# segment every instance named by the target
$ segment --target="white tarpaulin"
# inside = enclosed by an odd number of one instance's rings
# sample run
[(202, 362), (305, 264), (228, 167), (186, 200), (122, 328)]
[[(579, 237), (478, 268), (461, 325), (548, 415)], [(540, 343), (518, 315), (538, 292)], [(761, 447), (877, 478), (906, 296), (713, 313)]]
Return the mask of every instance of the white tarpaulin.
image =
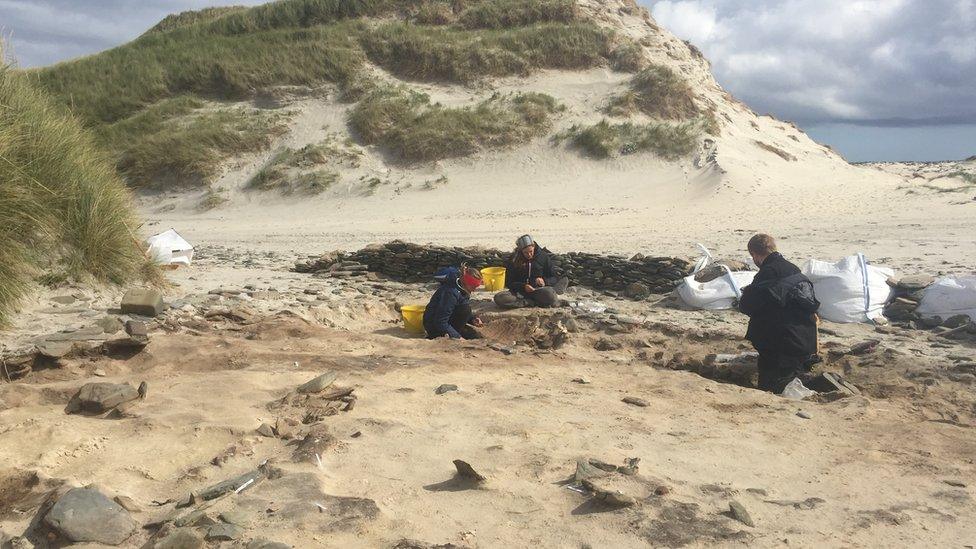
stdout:
[(148, 238), (146, 242), (149, 246), (148, 253), (157, 263), (164, 265), (190, 265), (193, 255), (193, 246), (188, 242), (173, 229), (171, 229)]
[(716, 310), (732, 308), (732, 303), (741, 296), (741, 288), (750, 284), (757, 273), (753, 271), (739, 271), (733, 272), (727, 271), (724, 275), (707, 282), (696, 282), (694, 275), (686, 277), (681, 285), (676, 290), (681, 300), (689, 306), (699, 309)]
[(853, 323), (871, 321), (881, 316), (884, 305), (889, 299), (893, 290), (887, 283), (887, 279), (894, 274), (891, 269), (870, 265), (862, 253), (844, 258), (835, 263), (810, 259), (801, 270), (813, 283), (816, 295), (821, 304), (818, 314), (823, 319), (840, 323)]
[(931, 317), (938, 316), (944, 320), (956, 315), (964, 314), (969, 316), (971, 320), (976, 320), (976, 276), (961, 276), (957, 277), (947, 277), (939, 280), (925, 289), (921, 302), (915, 312), (924, 317)]

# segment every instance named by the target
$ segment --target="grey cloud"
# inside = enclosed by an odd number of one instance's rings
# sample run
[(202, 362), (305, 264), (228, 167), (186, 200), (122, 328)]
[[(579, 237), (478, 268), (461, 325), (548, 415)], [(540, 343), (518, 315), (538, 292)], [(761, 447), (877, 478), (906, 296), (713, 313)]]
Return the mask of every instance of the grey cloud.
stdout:
[(696, 44), (710, 59), (719, 82), (756, 109), (803, 123), (840, 121), (884, 125), (961, 124), (976, 121), (976, 0), (647, 0), (657, 21), (680, 36)]
[(42, 66), (104, 50), (119, 45), (140, 35), (168, 14), (211, 6), (260, 4), (267, 0), (235, 0), (231, 1), (211, 0), (0, 0), (0, 32), (8, 43), (9, 53), (21, 67)]

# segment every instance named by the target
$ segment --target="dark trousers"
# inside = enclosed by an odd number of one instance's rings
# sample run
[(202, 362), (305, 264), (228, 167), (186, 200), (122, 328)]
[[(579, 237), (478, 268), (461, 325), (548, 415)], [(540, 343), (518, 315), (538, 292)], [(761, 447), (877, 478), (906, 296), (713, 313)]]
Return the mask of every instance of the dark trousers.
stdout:
[(810, 355), (794, 356), (788, 355), (778, 352), (766, 350), (758, 350), (759, 355), (758, 362), (758, 389), (778, 394), (795, 378), (800, 377), (805, 370), (804, 365)]
[[(477, 339), (480, 337), (476, 330), (467, 324), (472, 318), (472, 310), (469, 304), (463, 304), (457, 306), (450, 319), (450, 325), (461, 335), (463, 339)], [(427, 339), (433, 339), (444, 336), (446, 332), (435, 330), (427, 330)]]
[(499, 307), (508, 309), (529, 306), (534, 306), (546, 308), (555, 306), (558, 302), (558, 296), (564, 293), (568, 287), (569, 281), (565, 276), (558, 279), (556, 283), (550, 287), (548, 286), (536, 289), (535, 291), (524, 295), (518, 295), (506, 290), (495, 295), (494, 300)]

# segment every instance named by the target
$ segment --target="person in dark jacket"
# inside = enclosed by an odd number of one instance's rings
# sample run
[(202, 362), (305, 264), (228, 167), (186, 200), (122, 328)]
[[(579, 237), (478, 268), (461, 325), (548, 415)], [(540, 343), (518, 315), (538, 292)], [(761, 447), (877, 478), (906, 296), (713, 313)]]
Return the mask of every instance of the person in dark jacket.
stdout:
[(800, 269), (777, 252), (774, 238), (765, 234), (757, 234), (751, 238), (748, 244), (748, 250), (759, 270), (752, 284), (743, 288), (739, 303), (739, 310), (750, 317), (746, 336), (759, 354), (758, 367), (759, 372), (758, 389), (780, 394), (787, 384), (806, 370), (805, 364), (816, 351), (817, 326), (815, 316), (819, 303), (816, 299), (811, 281), (801, 273)]
[(530, 235), (524, 235), (516, 240), (516, 247), (512, 255), (505, 264), (506, 272), (505, 285), (507, 289), (495, 295), (494, 300), (499, 307), (508, 309), (528, 306), (551, 307), (557, 304), (559, 294), (564, 293), (569, 283), (568, 278), (558, 273), (550, 252), (538, 245)]
[(448, 336), (452, 339), (476, 339), (480, 337), (475, 328), (483, 326), (483, 322), (473, 314), (470, 304), (470, 293), (483, 284), (482, 274), (476, 269), (464, 266), (459, 270), (455, 268), (448, 269), (442, 277), (438, 277), (441, 283), (426, 308), (423, 317), (423, 324), (428, 339)]

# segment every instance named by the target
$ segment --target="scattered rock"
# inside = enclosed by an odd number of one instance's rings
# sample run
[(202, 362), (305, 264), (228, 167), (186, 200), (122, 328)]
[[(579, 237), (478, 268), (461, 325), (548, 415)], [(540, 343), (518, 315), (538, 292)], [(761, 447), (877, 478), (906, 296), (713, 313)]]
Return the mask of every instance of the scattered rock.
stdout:
[(204, 547), (204, 541), (194, 530), (187, 528), (178, 528), (156, 542), (153, 546), (154, 549), (200, 549)]
[(670, 493), (670, 489), (666, 486), (661, 485), (663, 486), (660, 486), (656, 487), (654, 491), (655, 495), (662, 496), (668, 495)]
[(950, 486), (962, 488), (966, 488), (967, 484), (963, 482), (956, 480), (944, 480), (945, 484), (946, 484)]
[(754, 527), (755, 523), (746, 509), (741, 503), (735, 500), (732, 500), (729, 505), (730, 512), (731, 516), (740, 522), (750, 527)]
[(62, 296), (55, 296), (51, 298), (51, 301), (58, 304), (66, 305), (71, 304), (76, 302), (78, 300), (74, 296), (68, 295), (64, 295)]
[(237, 511), (225, 511), (219, 514), (218, 518), (225, 523), (240, 526), (246, 526), (248, 521), (246, 515)]
[(277, 418), (273, 433), (282, 439), (287, 440), (294, 438), (297, 431), (298, 422), (289, 418)]
[(458, 385), (448, 384), (442, 384), (435, 389), (435, 393), (439, 395), (444, 394), (448, 392), (454, 392), (459, 391)]
[(464, 461), (455, 459), (453, 462), (457, 470), (457, 473), (459, 477), (477, 482), (482, 482), (486, 480), (484, 476), (475, 471), (471, 465)]
[(134, 320), (128, 320), (125, 324), (125, 330), (128, 335), (135, 337), (148, 338), (148, 328), (145, 322)]
[(271, 541), (261, 538), (257, 538), (246, 544), (246, 549), (292, 549), (292, 546), (284, 543)]
[(148, 384), (146, 381), (142, 381), (139, 386), (137, 390), (139, 398), (143, 400), (147, 398), (148, 390)]
[(951, 329), (959, 328), (968, 325), (971, 321), (968, 315), (964, 314), (960, 314), (958, 315), (954, 315), (946, 319), (942, 324), (942, 326)]
[(584, 458), (577, 459), (576, 471), (574, 475), (574, 480), (580, 483), (588, 479), (606, 476), (608, 472), (591, 464), (590, 461)]
[(651, 292), (650, 288), (645, 284), (637, 282), (626, 285), (624, 291), (624, 296), (628, 298), (636, 301), (645, 299), (650, 296)]
[(808, 413), (802, 410), (800, 410), (795, 414), (799, 417), (805, 419), (812, 419), (812, 416)]
[(207, 531), (206, 538), (209, 541), (231, 541), (239, 539), (242, 537), (244, 530), (239, 526), (227, 523), (223, 523), (210, 526)]
[(312, 427), (310, 431), (296, 447), (292, 454), (292, 460), (295, 462), (302, 462), (314, 464), (318, 464), (323, 454), (337, 443), (336, 439), (331, 434), (325, 425), (320, 424)]
[(263, 436), (271, 438), (275, 437), (274, 429), (270, 425), (266, 423), (262, 423), (256, 430), (257, 433)]
[(96, 490), (88, 488), (74, 488), (65, 493), (53, 506), (44, 517), (44, 522), (72, 542), (93, 542), (111, 545), (118, 545), (125, 541), (137, 528), (137, 523), (131, 518), (126, 510)]
[(123, 297), (121, 303), (121, 312), (127, 314), (134, 314), (149, 317), (154, 317), (159, 315), (163, 310), (164, 305), (162, 295), (159, 291), (143, 288), (132, 288), (127, 291)]
[(589, 384), (592, 382), (586, 377), (580, 377), (572, 379), (572, 382), (580, 384)]
[(139, 398), (139, 392), (129, 384), (119, 384), (103, 382), (93, 382), (83, 385), (71, 399), (66, 408), (66, 413), (88, 413), (99, 414), (110, 410), (123, 403)]
[(298, 387), (298, 392), (306, 394), (319, 392), (327, 388), (333, 384), (337, 378), (337, 372), (328, 371), (305, 383)]
[(91, 373), (95, 376), (100, 377), (104, 377), (106, 376), (106, 372), (101, 368), (97, 368)]
[(635, 505), (639, 502), (638, 498), (632, 495), (626, 494), (603, 483), (603, 478), (590, 478), (583, 481), (583, 485), (593, 493), (593, 499), (598, 502), (611, 507), (627, 507)]
[(123, 324), (116, 316), (106, 316), (96, 321), (95, 325), (102, 329), (104, 334), (113, 334), (118, 332), (123, 329)]
[(617, 350), (621, 348), (622, 344), (619, 342), (610, 338), (604, 337), (598, 340), (594, 346), (595, 349), (599, 351), (608, 351)]
[(622, 402), (636, 406), (641, 407), (646, 407), (650, 404), (645, 400), (641, 398), (628, 396), (622, 399)]
[(503, 345), (498, 343), (491, 343), (487, 346), (494, 350), (502, 353), (506, 355), (512, 355), (516, 353), (516, 349), (512, 347)]
[(131, 513), (138, 513), (142, 511), (142, 508), (130, 497), (122, 495), (118, 495), (113, 498), (115, 502), (121, 506), (122, 508)]
[(37, 342), (34, 344), (39, 355), (54, 359), (59, 359), (67, 356), (74, 348), (74, 343), (70, 341), (48, 341), (47, 340)]

